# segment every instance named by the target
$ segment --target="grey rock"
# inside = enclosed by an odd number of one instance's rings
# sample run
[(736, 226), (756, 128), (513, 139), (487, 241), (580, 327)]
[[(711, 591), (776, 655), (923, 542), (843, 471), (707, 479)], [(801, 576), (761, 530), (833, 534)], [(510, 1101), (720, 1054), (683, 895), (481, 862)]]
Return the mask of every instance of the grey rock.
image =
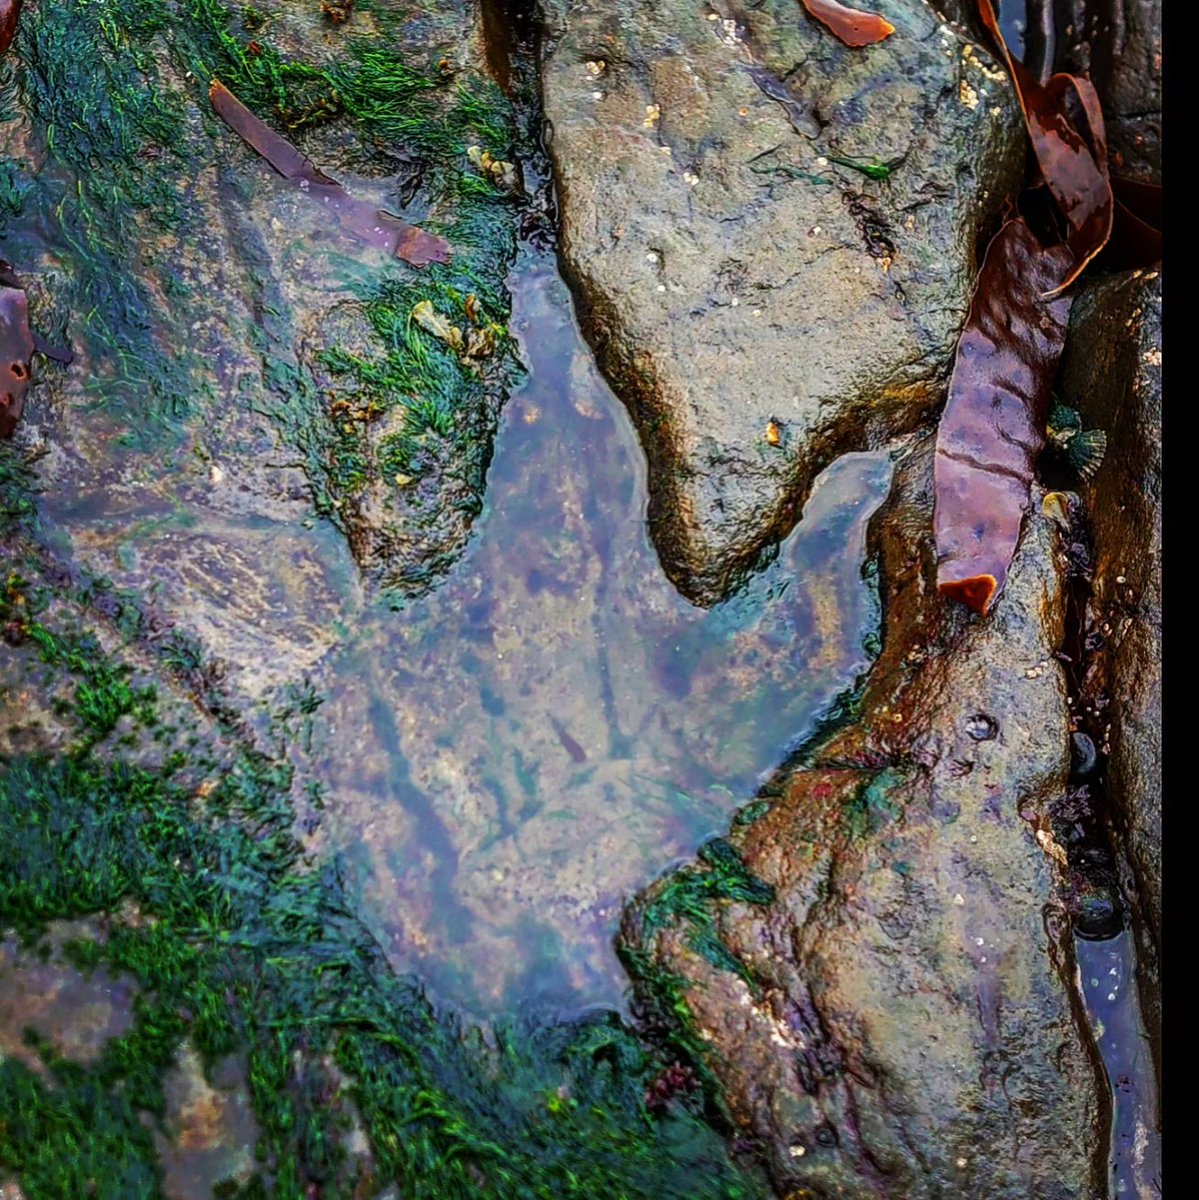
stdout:
[[(1017, 183), (1026, 140), (1010, 86), (1001, 69), (920, 0), (882, 0), (878, 7), (898, 28), (888, 41), (864, 50), (848, 50), (790, 0), (698, 7), (673, 0), (652, 4), (555, 5), (542, 79), (551, 153), (561, 200), (563, 259), (602, 367), (634, 415), (651, 467), (650, 523), (665, 569), (686, 597), (705, 605), (722, 598), (796, 520), (812, 478), (832, 457), (911, 429), (935, 407), (973, 284), (978, 229)], [(891, 163), (891, 174), (881, 181), (832, 161), (830, 156)]]
[(1061, 58), (1067, 68), (1088, 73), (1097, 87), (1103, 105), (1108, 141), (1114, 169), (1120, 174), (1160, 184), (1162, 168), (1162, 0), (1071, 0), (1064, 13), (1064, 23), (1071, 32), (1063, 44)]

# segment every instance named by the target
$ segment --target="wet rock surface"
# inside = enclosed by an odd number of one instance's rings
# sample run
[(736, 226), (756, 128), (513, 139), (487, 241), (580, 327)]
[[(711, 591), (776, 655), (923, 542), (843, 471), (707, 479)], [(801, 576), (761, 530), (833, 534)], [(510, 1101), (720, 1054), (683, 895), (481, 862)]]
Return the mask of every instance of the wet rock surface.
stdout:
[(132, 1011), (137, 989), (131, 980), (99, 970), (84, 974), (63, 955), (63, 944), (72, 940), (95, 938), (96, 932), (91, 922), (78, 921), (53, 924), (37, 947), (23, 946), (13, 935), (0, 939), (0, 1060), (12, 1056), (45, 1077), (46, 1073), (36, 1046), (46, 1046), (54, 1056), (85, 1064), (96, 1062), (109, 1040), (127, 1033), (133, 1022)]
[(743, 1141), (758, 1148), (781, 1195), (1088, 1197), (1102, 1193), (1106, 1098), (1074, 989), (1069, 920), (1061, 898), (1066, 855), (1049, 828), (1048, 807), (1065, 787), (1070, 762), (1064, 674), (1053, 656), (1062, 635), (1062, 579), (1054, 557), (1056, 530), (1040, 516), (1029, 521), (1005, 594), (986, 622), (935, 599), (929, 526), (931, 465), (927, 441), (904, 465), (888, 508), (877, 520), (887, 616), (884, 649), (862, 699), (861, 718), (813, 749), (763, 790), (756, 806), (734, 822), (726, 847), (759, 886), (687, 909), (672, 908), (681, 877), (669, 876), (638, 899), (624, 922), (624, 951), (652, 1003), (665, 981), (716, 1079)]
[[(986, 54), (943, 23), (932, 7), (917, 0), (892, 0), (877, 6), (898, 29), (886, 42), (862, 52), (845, 48), (788, 0), (757, 5), (553, 5), (543, 73), (544, 102), (562, 215), (562, 257), (601, 365), (634, 415), (651, 468), (650, 523), (665, 570), (686, 596), (706, 605), (725, 595), (763, 550), (794, 524), (810, 480), (830, 458), (912, 427), (934, 407), (974, 279), (976, 232), (1018, 180), (1024, 141), (1011, 88)], [(887, 168), (881, 179), (835, 162), (836, 157)]]
[(1160, 1038), (1160, 998), (1158, 988), (1161, 918), (1162, 795), (1161, 436), (1161, 274), (1155, 271), (1118, 276), (1091, 286), (1076, 303), (1061, 386), (1077, 402), (1089, 425), (1107, 431), (1109, 451), (1094, 480), (1084, 489), (1094, 537), (1093, 581), (1086, 616), (1086, 644), (1095, 656), (1080, 718), (1106, 756), (1105, 793), (1134, 876), (1130, 889), (1136, 901), (1143, 1009), (1155, 1048)]
[(1069, 0), (1058, 19), (1062, 41), (1061, 61), (1070, 69), (1087, 72), (1098, 89), (1103, 106), (1107, 136), (1114, 170), (1119, 174), (1147, 182), (1161, 183), (1162, 161), (1161, 135), (1162, 101), (1162, 0)]
[[(76, 352), (69, 366), (40, 359), (18, 444), (35, 457), (47, 508), (81, 561), (125, 587), (160, 591), (167, 607), (246, 669), (248, 689), (260, 693), (286, 670), (317, 661), (332, 644), (328, 628), (348, 587), (412, 596), (428, 589), (460, 555), (479, 510), (497, 417), (515, 366), (503, 332), (508, 300), (503, 281), (515, 247), (514, 197), (482, 179), (466, 155), (473, 143), (510, 158), (511, 105), (484, 73), (478, 13), (467, 3), (423, 7), (387, 2), (357, 16), (350, 35), (322, 17), (319, 4), (278, 3), (229, 14), (201, 5), (176, 20), (153, 2), (120, 11), (111, 41), (102, 39), (90, 7), (72, 3), (27, 13), (4, 65), (4, 252), (28, 287), (34, 330)], [(450, 266), (416, 269), (359, 242), (240, 141), (212, 112), (206, 92), (215, 75), (358, 197), (444, 233), (455, 250)], [(476, 321), (493, 329), (494, 352), (467, 362), (408, 320), (422, 298), (461, 325), (469, 295)], [(127, 535), (135, 528), (156, 530), (152, 545), (132, 546)], [(74, 62), (87, 59), (90, 74), (76, 79)], [(204, 595), (199, 613), (184, 597)]]
[[(632, 1195), (756, 1195), (681, 1115), (698, 1122), (701, 1062), (782, 1196), (1088, 1198), (1102, 1193), (1107, 1095), (1072, 980), (1070, 865), (1052, 819), (1069, 780), (1103, 771), (1135, 877), (1143, 1006), (1155, 1031), (1160, 849), (1160, 282), (1147, 275), (1101, 283), (1079, 300), (1064, 386), (1118, 448), (1091, 486), (1096, 557), (1087, 631), (1099, 640), (1111, 719), (1072, 743), (1062, 668), (1064, 538), (1036, 504), (1003, 598), (985, 623), (933, 596), (928, 439), (911, 450), (876, 534), (888, 614), (884, 653), (862, 697), (844, 692), (877, 654), (864, 528), (892, 470), (885, 454), (839, 456), (922, 423), (934, 410), (972, 283), (975, 237), (1016, 177), (1024, 138), (1007, 84), (987, 57), (916, 0), (880, 3), (900, 31), (882, 47), (850, 53), (787, 0), (756, 6), (552, 6), (544, 86), (564, 207), (564, 252), (595, 346), (635, 417), (652, 470), (650, 520), (670, 577), (704, 605), (727, 593), (812, 504), (773, 565), (734, 604), (699, 613), (670, 591), (644, 541), (640, 462), (577, 335), (559, 283), (533, 282), (521, 352), (541, 382), (516, 397), (493, 537), (453, 573), (478, 513), (502, 400), (515, 375), (506, 274), (521, 200), (474, 177), (466, 139), (509, 154), (503, 102), (453, 116), (453, 146), (323, 117), (330, 76), (312, 77), (277, 110), (268, 78), (257, 104), (349, 187), (479, 250), (468, 277), (414, 273), (346, 246), (203, 108), (214, 31), (137, 23), (90, 60), (109, 90), (149, 77), (176, 125), (123, 132), (109, 109), (91, 120), (97, 143), (75, 148), (52, 100), (63, 44), (97, 27), (82, 5), (35, 6), (0, 71), (2, 252), (25, 272), (36, 330), (77, 351), (70, 367), (41, 360), (16, 446), (0, 446), (0, 537), (34, 494), (9, 468), (35, 472), (42, 526), (0, 546), (0, 802), (15, 823), (41, 808), (55, 817), (23, 835), (43, 858), (6, 854), (0, 878), (21, 920), (105, 909), (119, 945), (89, 969), (32, 961), (12, 938), (0, 942), (0, 1085), (55, 1112), (54, 1069), (92, 1078), (121, 1163), (131, 1137), (150, 1139), (145, 1177), (181, 1199), (290, 1169), (300, 1188), (453, 1177), (464, 1194), (514, 1195), (535, 1172), (543, 1194)], [(425, 1000), (423, 986), (486, 1013), (620, 995), (609, 939), (625, 895), (716, 826), (819, 714), (854, 720), (797, 756), (690, 866), (645, 892), (627, 912), (621, 947), (649, 1008), (666, 995), (683, 1049), (706, 1048), (694, 1067), (655, 1059), (615, 1018), (487, 1058)], [(354, 32), (421, 66), (436, 115), (479, 85), (484, 49), (472, 8), (381, 4), (356, 12)], [(332, 69), (351, 52), (312, 3), (231, 15), (251, 95), (256, 58), (280, 51)], [(464, 330), (496, 326), (496, 354), (473, 364), (407, 319), (419, 298)], [(151, 181), (106, 209), (88, 155)], [(131, 1071), (157, 1055), (159, 1125), (126, 1100)], [(598, 1138), (566, 1125), (600, 1113)], [(130, 895), (157, 911), (154, 935)]]

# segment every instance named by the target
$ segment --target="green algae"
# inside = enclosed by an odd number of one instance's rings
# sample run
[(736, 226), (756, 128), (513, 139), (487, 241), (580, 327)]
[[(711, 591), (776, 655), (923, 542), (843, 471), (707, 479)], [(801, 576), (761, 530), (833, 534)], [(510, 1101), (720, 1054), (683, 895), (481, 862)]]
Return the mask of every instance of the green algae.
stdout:
[[(477, 145), (504, 159), (539, 153), (500, 88), (476, 71), (450, 68), (436, 45), (398, 54), (406, 14), (387, 5), (374, 12), (375, 37), (341, 37), (336, 56), (313, 61), (278, 13), (245, 10), (208, 0), (67, 0), (25, 13), (15, 52), (0, 65), (0, 123), (28, 117), (28, 131), (7, 139), (12, 147), (25, 142), (40, 164), (0, 154), (0, 228), (9, 258), (28, 269), (46, 263), (32, 302), (34, 326), (54, 341), (79, 341), (87, 352), (86, 401), (124, 424), (117, 444), (144, 451), (187, 441), (220, 404), (247, 404), (268, 416), (285, 444), (300, 452), (315, 512), (335, 523), (357, 547), (355, 523), (379, 521), (380, 504), (434, 548), (427, 563), (363, 563), (384, 586), (408, 595), (425, 590), (461, 551), (462, 535), (447, 536), (443, 510), (454, 510), (459, 530), (476, 517), (500, 409), (520, 369), (505, 330), (510, 304), (505, 281), (516, 254), (516, 210), (523, 201), (471, 166), (466, 151)], [(319, 345), (300, 355), (300, 328), (289, 301), (271, 282), (272, 265), (252, 243), (241, 247), (252, 321), (221, 303), (222, 268), (210, 266), (211, 236), (227, 202), (210, 188), (229, 156), (228, 133), (208, 109), (207, 88), (219, 76), (247, 105), (295, 140), (320, 129), (323, 165), (398, 179), (402, 197), (415, 200), (420, 223), (450, 239), (455, 252), (449, 265), (423, 271), (394, 264), (369, 271), (349, 258), (331, 265), (366, 309), (373, 333), (371, 346)], [(406, 327), (414, 303), (474, 299), (500, 336), (497, 352), (469, 369), (428, 347)], [(256, 381), (241, 371), (232, 397), (193, 331), (209, 324), (217, 310), (261, 368)], [(329, 403), (313, 368), (334, 369), (364, 400), (350, 422)], [(382, 558), (400, 553), (384, 528)], [(392, 429), (397, 409), (403, 409), (403, 430)], [(257, 190), (240, 198), (252, 209)], [(413, 479), (428, 485), (407, 493)]]
[(628, 912), (618, 947), (621, 959), (633, 982), (646, 1016), (663, 1031), (665, 1038), (685, 1059), (695, 1064), (710, 1102), (719, 1110), (719, 1098), (706, 1064), (706, 1047), (698, 1032), (686, 996), (686, 980), (657, 966), (652, 945), (658, 933), (678, 924), (686, 930), (686, 945), (716, 968), (738, 976), (756, 996), (759, 985), (748, 967), (721, 939), (715, 917), (721, 906), (735, 902), (760, 906), (773, 902), (775, 890), (748, 870), (734, 846), (724, 838), (712, 838), (698, 849), (699, 865), (682, 867), (670, 873), (652, 889), (647, 899), (638, 903)]
[(893, 797), (893, 793), (904, 780), (904, 774), (896, 769), (886, 768), (871, 774), (855, 791), (853, 795), (844, 805), (841, 813), (843, 828), (852, 842), (859, 842), (874, 834), (885, 825), (896, 821), (902, 813), (902, 804)]

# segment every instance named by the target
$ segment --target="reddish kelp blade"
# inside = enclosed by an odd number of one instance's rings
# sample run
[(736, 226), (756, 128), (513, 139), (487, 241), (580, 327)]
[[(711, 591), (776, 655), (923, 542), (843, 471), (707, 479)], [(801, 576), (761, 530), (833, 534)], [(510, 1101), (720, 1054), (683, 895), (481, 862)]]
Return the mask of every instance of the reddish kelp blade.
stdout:
[(7, 51), (15, 35), (21, 11), (23, 0), (0, 0), (0, 56)]
[(219, 80), (213, 80), (210, 87), (210, 100), (219, 117), (282, 175), (334, 214), (340, 225), (360, 240), (416, 266), (448, 262), (451, 247), (444, 240), (381, 211), (366, 201), (351, 196), (340, 183), (320, 170), (295, 147), (251, 112)]
[(216, 113), (259, 154), (267, 160), (279, 173), (292, 182), (306, 180), (311, 183), (338, 186), (337, 181), (322, 172), (284, 138), (264, 123), (243, 104), (218, 80), (213, 79), (210, 86), (210, 100)]
[(13, 435), (22, 413), (31, 375), (31, 361), (35, 346), (29, 325), (26, 293), (18, 287), (0, 286), (0, 437), (9, 438)]
[(855, 48), (879, 43), (895, 32), (895, 27), (877, 14), (855, 10), (833, 0), (800, 0), (804, 7), (811, 16), (826, 26), (845, 44)]
[(980, 15), (995, 47), (1012, 77), (1041, 174), (1071, 230), (1067, 242), (1073, 258), (1062, 275), (1045, 294), (1051, 297), (1068, 287), (1103, 248), (1111, 234), (1115, 206), (1108, 174), (1106, 137), (1098, 95), (1088, 80), (1067, 74), (1056, 74), (1044, 85), (1011, 56), (1001, 32), (991, 0), (978, 0)]
[(1030, 496), (1036, 458), (1043, 447), (1052, 381), (1063, 349), (1071, 300), (1043, 297), (1072, 261), (1068, 246), (1042, 247), (1023, 218), (1010, 219), (989, 244), (957, 350), (947, 403), (939, 426), (935, 457), (934, 527), (938, 554), (938, 590), (985, 615), (1004, 586)]

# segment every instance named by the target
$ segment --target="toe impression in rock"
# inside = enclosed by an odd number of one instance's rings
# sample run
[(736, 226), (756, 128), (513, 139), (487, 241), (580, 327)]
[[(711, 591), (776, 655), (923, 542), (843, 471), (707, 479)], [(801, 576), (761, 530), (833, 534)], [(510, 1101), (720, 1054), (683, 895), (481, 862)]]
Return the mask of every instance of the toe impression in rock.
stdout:
[(895, 27), (877, 14), (855, 10), (833, 0), (800, 0), (809, 14), (828, 28), (845, 44), (855, 48), (879, 43), (895, 32)]
[(1043, 247), (1022, 217), (1009, 220), (991, 242), (977, 280), (966, 324), (959, 340), (947, 403), (939, 427), (936, 449), (934, 526), (938, 556), (937, 581), (939, 591), (985, 615), (1004, 585), (1029, 502), (1036, 458), (1043, 447), (1052, 384), (1064, 345), (1071, 301), (1066, 297), (1045, 298), (1073, 260), (1069, 246)]
[(1044, 85), (1008, 52), (991, 0), (979, 0), (979, 13), (994, 46), (1012, 77), (1040, 172), (1049, 191), (1070, 229), (1066, 241), (1071, 256), (1060, 278), (1051, 282), (1046, 295), (1054, 295), (1068, 287), (1107, 243), (1112, 231), (1114, 202), (1108, 171), (1106, 136), (1098, 95), (1088, 79), (1066, 74), (1056, 74)]
[(30, 330), (26, 295), (22, 289), (10, 286), (0, 286), (0, 437), (10, 438), (15, 430), (22, 413), (31, 375), (31, 361), (35, 348), (35, 342)]
[(366, 201), (351, 196), (339, 182), (324, 173), (289, 142), (254, 115), (219, 80), (212, 80), (209, 100), (222, 120), (283, 176), (334, 214), (339, 224), (358, 239), (416, 266), (448, 262), (451, 247), (444, 240), (388, 214)]

